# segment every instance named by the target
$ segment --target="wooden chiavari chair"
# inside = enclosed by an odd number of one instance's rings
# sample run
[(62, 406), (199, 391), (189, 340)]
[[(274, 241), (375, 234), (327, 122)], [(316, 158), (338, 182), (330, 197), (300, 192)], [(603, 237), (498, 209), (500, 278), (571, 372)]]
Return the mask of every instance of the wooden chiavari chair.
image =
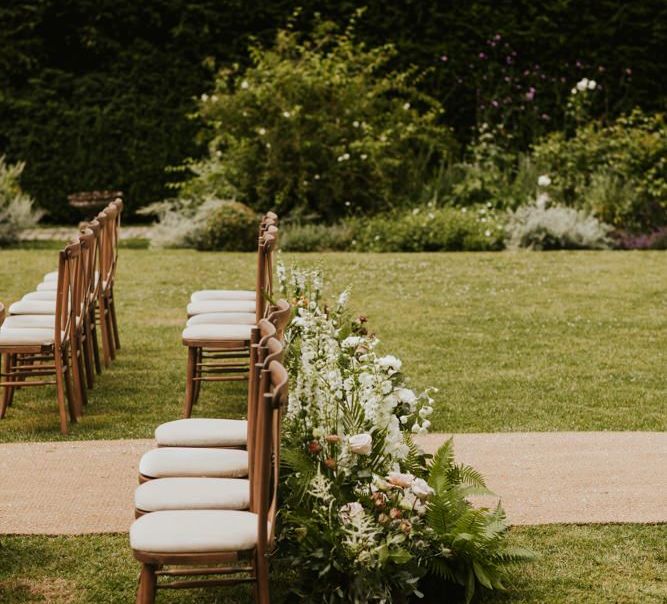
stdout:
[[(136, 601), (140, 604), (153, 604), (158, 588), (186, 588), (253, 582), (256, 601), (262, 604), (270, 603), (268, 556), (274, 544), (277, 504), (278, 452), (274, 449), (279, 441), (274, 432), (274, 426), (280, 425), (279, 417), (287, 396), (287, 372), (279, 362), (273, 361), (260, 375), (256, 437), (250, 481), (249, 511), (229, 510), (193, 510), (159, 511), (143, 515), (134, 522), (130, 530), (130, 542), (134, 556), (142, 565)], [(220, 577), (211, 579), (177, 579), (194, 576)], [(157, 581), (166, 578), (169, 582)]]
[(115, 358), (116, 347), (113, 332), (113, 323), (110, 299), (110, 286), (112, 282), (114, 267), (114, 254), (113, 241), (116, 222), (116, 208), (108, 208), (98, 214), (96, 219), (100, 226), (99, 249), (99, 284), (97, 290), (97, 315), (102, 343), (102, 353), (104, 367), (108, 367)]
[[(81, 413), (82, 393), (83, 385), (80, 380), (72, 386), (76, 353), (69, 354), (77, 337), (77, 292), (81, 286), (82, 275), (81, 260), (81, 244), (77, 242), (67, 246), (59, 255), (57, 286), (57, 297), (53, 304), (48, 300), (27, 300), (12, 304), (9, 309), (10, 315), (3, 323), (0, 329), (0, 351), (3, 361), (3, 370), (0, 374), (3, 380), (0, 384), (4, 389), (0, 418), (4, 416), (17, 388), (55, 384), (60, 418), (60, 428), (63, 435), (68, 433), (68, 410), (70, 422), (76, 422)], [(46, 327), (38, 327), (34, 325), (51, 325)], [(50, 380), (41, 378), (55, 376)]]

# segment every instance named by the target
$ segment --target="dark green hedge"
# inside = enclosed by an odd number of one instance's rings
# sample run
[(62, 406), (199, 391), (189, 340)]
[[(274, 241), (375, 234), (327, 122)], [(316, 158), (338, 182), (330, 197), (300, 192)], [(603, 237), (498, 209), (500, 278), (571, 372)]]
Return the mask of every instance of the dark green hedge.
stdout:
[[(490, 0), (473, 2), (426, 0), (311, 1), (175, 0), (4, 0), (0, 6), (0, 150), (11, 160), (27, 160), (23, 184), (57, 220), (73, 219), (64, 199), (69, 192), (99, 188), (122, 188), (132, 209), (165, 196), (167, 182), (177, 176), (164, 170), (201, 151), (195, 142), (197, 124), (186, 117), (194, 109), (194, 99), (209, 87), (212, 71), (205, 64), (243, 61), (250, 35), (267, 42), (297, 6), (303, 6), (303, 25), (315, 10), (342, 23), (357, 6), (369, 7), (359, 33), (372, 44), (394, 41), (401, 51), (400, 62), (433, 68), (425, 84), (446, 104), (448, 121), (464, 139), (476, 118), (476, 83), (487, 67), (474, 61), (487, 39), (499, 32), (518, 53), (519, 61), (539, 63), (544, 72), (562, 76), (568, 81), (544, 87), (545, 106), (555, 117), (562, 87), (602, 66), (607, 90), (603, 110), (612, 114), (638, 104), (649, 110), (664, 108), (667, 35), (667, 6), (663, 0), (619, 1), (603, 0), (554, 0), (549, 2)], [(631, 67), (633, 77), (624, 86), (614, 86)]]

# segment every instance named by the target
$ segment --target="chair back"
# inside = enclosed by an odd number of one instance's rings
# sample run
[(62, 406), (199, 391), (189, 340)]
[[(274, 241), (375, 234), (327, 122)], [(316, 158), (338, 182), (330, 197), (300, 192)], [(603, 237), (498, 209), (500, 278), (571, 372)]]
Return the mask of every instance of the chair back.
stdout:
[(276, 337), (281, 340), (283, 339), (285, 329), (291, 317), (291, 306), (285, 299), (279, 299), (275, 305), (271, 307), (271, 311), (269, 314), (268, 319), (276, 328)]
[(275, 236), (266, 232), (258, 241), (256, 295), (256, 321), (258, 322), (265, 317), (273, 290), (273, 253), (275, 245)]
[(68, 245), (59, 254), (56, 303), (54, 337), (55, 348), (57, 352), (74, 337), (77, 326), (77, 303), (81, 298), (82, 272), (81, 262), (82, 258), (81, 251), (81, 243), (77, 241)]
[(90, 244), (90, 248), (87, 259), (86, 266), (87, 279), (89, 287), (88, 288), (89, 299), (91, 303), (95, 301), (97, 297), (98, 289), (100, 286), (99, 272), (100, 262), (100, 243), (102, 236), (102, 226), (98, 219), (95, 219), (90, 222), (82, 224), (82, 233), (89, 229), (92, 233), (94, 238)]
[(277, 511), (277, 501), (280, 457), (279, 452), (280, 443), (279, 430), (282, 410), (287, 401), (288, 375), (283, 365), (277, 361), (273, 361), (262, 369), (260, 381), (260, 396), (258, 400), (254, 469), (251, 478), (251, 495), (250, 510), (257, 514), (258, 524), (258, 555), (264, 555), (268, 547), (273, 545), (275, 534), (275, 523)]
[[(83, 305), (90, 305), (91, 301), (95, 299), (96, 280), (95, 275), (95, 271), (97, 266), (98, 244), (98, 237), (91, 227), (84, 226), (79, 235), (79, 240), (81, 244), (82, 255), (83, 287)], [(98, 230), (99, 232), (99, 224), (97, 223)]]

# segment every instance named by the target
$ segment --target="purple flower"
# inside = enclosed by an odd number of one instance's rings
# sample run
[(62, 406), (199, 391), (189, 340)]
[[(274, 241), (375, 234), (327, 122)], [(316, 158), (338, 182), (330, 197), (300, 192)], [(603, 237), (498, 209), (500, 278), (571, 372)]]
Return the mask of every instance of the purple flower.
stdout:
[(502, 34), (496, 33), (494, 37), (495, 42), (496, 41), (500, 41), (502, 39), (501, 35)]
[(495, 108), (499, 107), (499, 103), (495, 99), (491, 101), (491, 105)]
[(478, 54), (480, 60), (484, 60), (488, 57), (487, 56), (484, 52), (480, 52), (479, 55)]
[(582, 68), (583, 66), (580, 60), (577, 60), (575, 64), (577, 68)]
[(528, 91), (527, 93), (526, 91), (525, 97), (527, 101), (531, 102), (534, 100), (536, 91), (534, 87), (530, 87)]
[(632, 74), (632, 69), (629, 67), (628, 66), (625, 70), (626, 75), (631, 76)]
[(444, 62), (447, 62), (448, 60), (448, 56), (443, 54), (443, 55), (440, 56), (440, 60)]
[(544, 113), (542, 114), (541, 115), (541, 119), (545, 121), (549, 121), (550, 120), (550, 116), (548, 114)]
[(506, 55), (506, 62), (509, 66), (510, 65), (513, 63), (513, 59), (512, 56), (508, 55), (507, 57)]

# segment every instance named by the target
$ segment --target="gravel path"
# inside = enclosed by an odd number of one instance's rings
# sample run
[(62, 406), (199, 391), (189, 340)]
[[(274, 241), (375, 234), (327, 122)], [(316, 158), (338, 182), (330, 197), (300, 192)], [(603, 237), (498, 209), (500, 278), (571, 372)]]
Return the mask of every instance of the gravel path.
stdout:
[[(643, 523), (667, 522), (667, 433), (641, 433), (580, 432), (576, 433), (514, 433), (453, 435), (457, 460), (473, 465), (485, 475), (488, 486), (502, 499), (510, 524), (585, 523), (636, 522)], [(133, 518), (132, 495), (136, 485), (138, 461), (142, 453), (154, 446), (151, 440), (118, 440), (42, 443), (15, 443), (0, 445), (0, 534), (77, 534), (127, 531)], [(426, 450), (432, 453), (448, 436), (443, 433), (418, 438)], [(497, 498), (478, 499), (476, 503), (493, 504)]]

